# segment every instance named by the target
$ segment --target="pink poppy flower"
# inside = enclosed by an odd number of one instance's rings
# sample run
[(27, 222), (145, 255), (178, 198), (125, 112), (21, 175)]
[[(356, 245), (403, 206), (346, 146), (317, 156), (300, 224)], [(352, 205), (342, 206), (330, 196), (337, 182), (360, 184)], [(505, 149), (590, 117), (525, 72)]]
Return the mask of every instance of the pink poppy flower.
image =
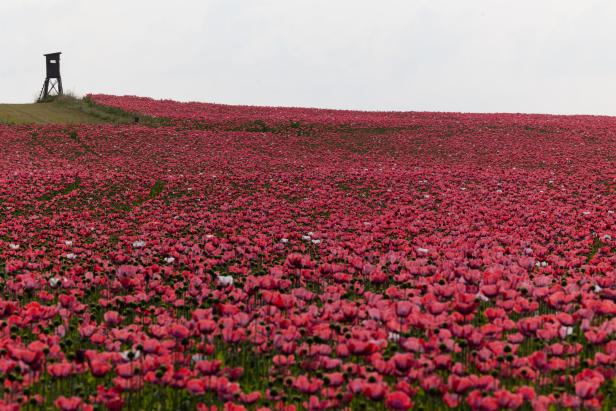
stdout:
[(80, 409), (82, 403), (82, 399), (78, 397), (71, 397), (59, 396), (54, 403), (60, 410), (65, 411), (75, 411)]
[(170, 328), (170, 333), (174, 338), (178, 339), (182, 339), (187, 338), (190, 334), (190, 330), (186, 327), (180, 324), (173, 324)]
[(113, 368), (110, 364), (105, 361), (97, 360), (92, 360), (90, 364), (90, 369), (92, 374), (96, 377), (101, 377), (108, 373)]
[(410, 409), (413, 405), (413, 403), (408, 395), (403, 392), (399, 391), (395, 391), (387, 395), (385, 401), (386, 406), (390, 409), (395, 410), (406, 410)]
[(395, 311), (397, 316), (400, 317), (406, 318), (411, 312), (413, 305), (408, 301), (397, 301), (395, 305)]
[(54, 377), (59, 378), (63, 378), (67, 377), (72, 373), (73, 369), (72, 364), (65, 362), (60, 363), (49, 364), (47, 367), (47, 372)]
[(599, 384), (597, 384), (596, 380), (583, 380), (575, 382), (575, 391), (577, 396), (583, 399), (589, 399), (593, 397), (597, 392), (599, 388)]
[(191, 394), (196, 395), (202, 395), (205, 391), (205, 386), (203, 381), (198, 379), (191, 379), (186, 382), (186, 388)]
[(118, 312), (116, 311), (106, 311), (103, 317), (105, 321), (105, 323), (109, 326), (114, 326), (120, 324), (121, 320), (121, 318)]

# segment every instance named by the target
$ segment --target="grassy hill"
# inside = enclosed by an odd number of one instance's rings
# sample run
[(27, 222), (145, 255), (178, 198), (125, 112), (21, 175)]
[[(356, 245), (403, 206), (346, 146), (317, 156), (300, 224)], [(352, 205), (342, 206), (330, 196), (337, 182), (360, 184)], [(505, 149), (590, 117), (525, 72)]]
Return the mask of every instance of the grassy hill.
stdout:
[(134, 117), (127, 113), (93, 104), (86, 99), (80, 99), (68, 96), (63, 96), (48, 102), (27, 104), (0, 104), (0, 123), (11, 124), (47, 124), (51, 123), (58, 124), (82, 124), (111, 123), (129, 123), (134, 121)]

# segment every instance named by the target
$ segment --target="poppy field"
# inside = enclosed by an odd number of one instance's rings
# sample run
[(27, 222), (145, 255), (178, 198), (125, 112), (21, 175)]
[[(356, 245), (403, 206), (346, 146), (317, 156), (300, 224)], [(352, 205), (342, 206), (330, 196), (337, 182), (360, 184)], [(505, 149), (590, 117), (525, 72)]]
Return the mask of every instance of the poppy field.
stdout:
[(140, 117), (136, 124), (0, 125), (0, 375), (2, 379), (0, 410), (330, 410), (546, 410), (567, 409), (612, 410), (616, 399), (616, 118), (505, 114), (385, 113), (184, 103), (92, 94), (91, 103)]

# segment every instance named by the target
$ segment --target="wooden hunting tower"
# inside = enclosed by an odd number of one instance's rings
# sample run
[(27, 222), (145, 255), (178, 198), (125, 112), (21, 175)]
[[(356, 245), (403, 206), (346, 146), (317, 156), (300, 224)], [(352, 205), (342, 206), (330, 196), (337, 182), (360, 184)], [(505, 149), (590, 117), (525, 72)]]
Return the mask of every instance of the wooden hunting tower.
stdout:
[(63, 90), (60, 72), (60, 59), (61, 51), (56, 53), (45, 54), (46, 62), (46, 77), (38, 100), (44, 100), (51, 96), (63, 95)]

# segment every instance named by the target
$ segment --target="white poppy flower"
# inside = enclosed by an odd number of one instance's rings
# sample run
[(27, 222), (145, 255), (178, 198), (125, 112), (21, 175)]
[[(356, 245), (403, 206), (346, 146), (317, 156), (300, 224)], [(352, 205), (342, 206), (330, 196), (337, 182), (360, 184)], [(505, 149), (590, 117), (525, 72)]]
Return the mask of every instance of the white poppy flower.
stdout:
[(572, 335), (574, 330), (573, 327), (568, 327), (562, 326), (560, 332), (562, 337), (563, 336), (568, 336)]
[(191, 357), (191, 361), (194, 362), (202, 361), (206, 359), (207, 358), (205, 355), (199, 354), (193, 354)]
[(486, 296), (481, 292), (480, 292), (478, 293), (477, 293), (475, 298), (478, 300), (485, 302), (489, 301), (489, 298)]
[(227, 286), (232, 285), (234, 281), (232, 276), (218, 276), (217, 279), (219, 285)]
[[(141, 355), (140, 351), (136, 350), (127, 350), (120, 353), (121, 356), (125, 361), (134, 360), (138, 359)], [(129, 357), (133, 356), (132, 357), (132, 358)]]

